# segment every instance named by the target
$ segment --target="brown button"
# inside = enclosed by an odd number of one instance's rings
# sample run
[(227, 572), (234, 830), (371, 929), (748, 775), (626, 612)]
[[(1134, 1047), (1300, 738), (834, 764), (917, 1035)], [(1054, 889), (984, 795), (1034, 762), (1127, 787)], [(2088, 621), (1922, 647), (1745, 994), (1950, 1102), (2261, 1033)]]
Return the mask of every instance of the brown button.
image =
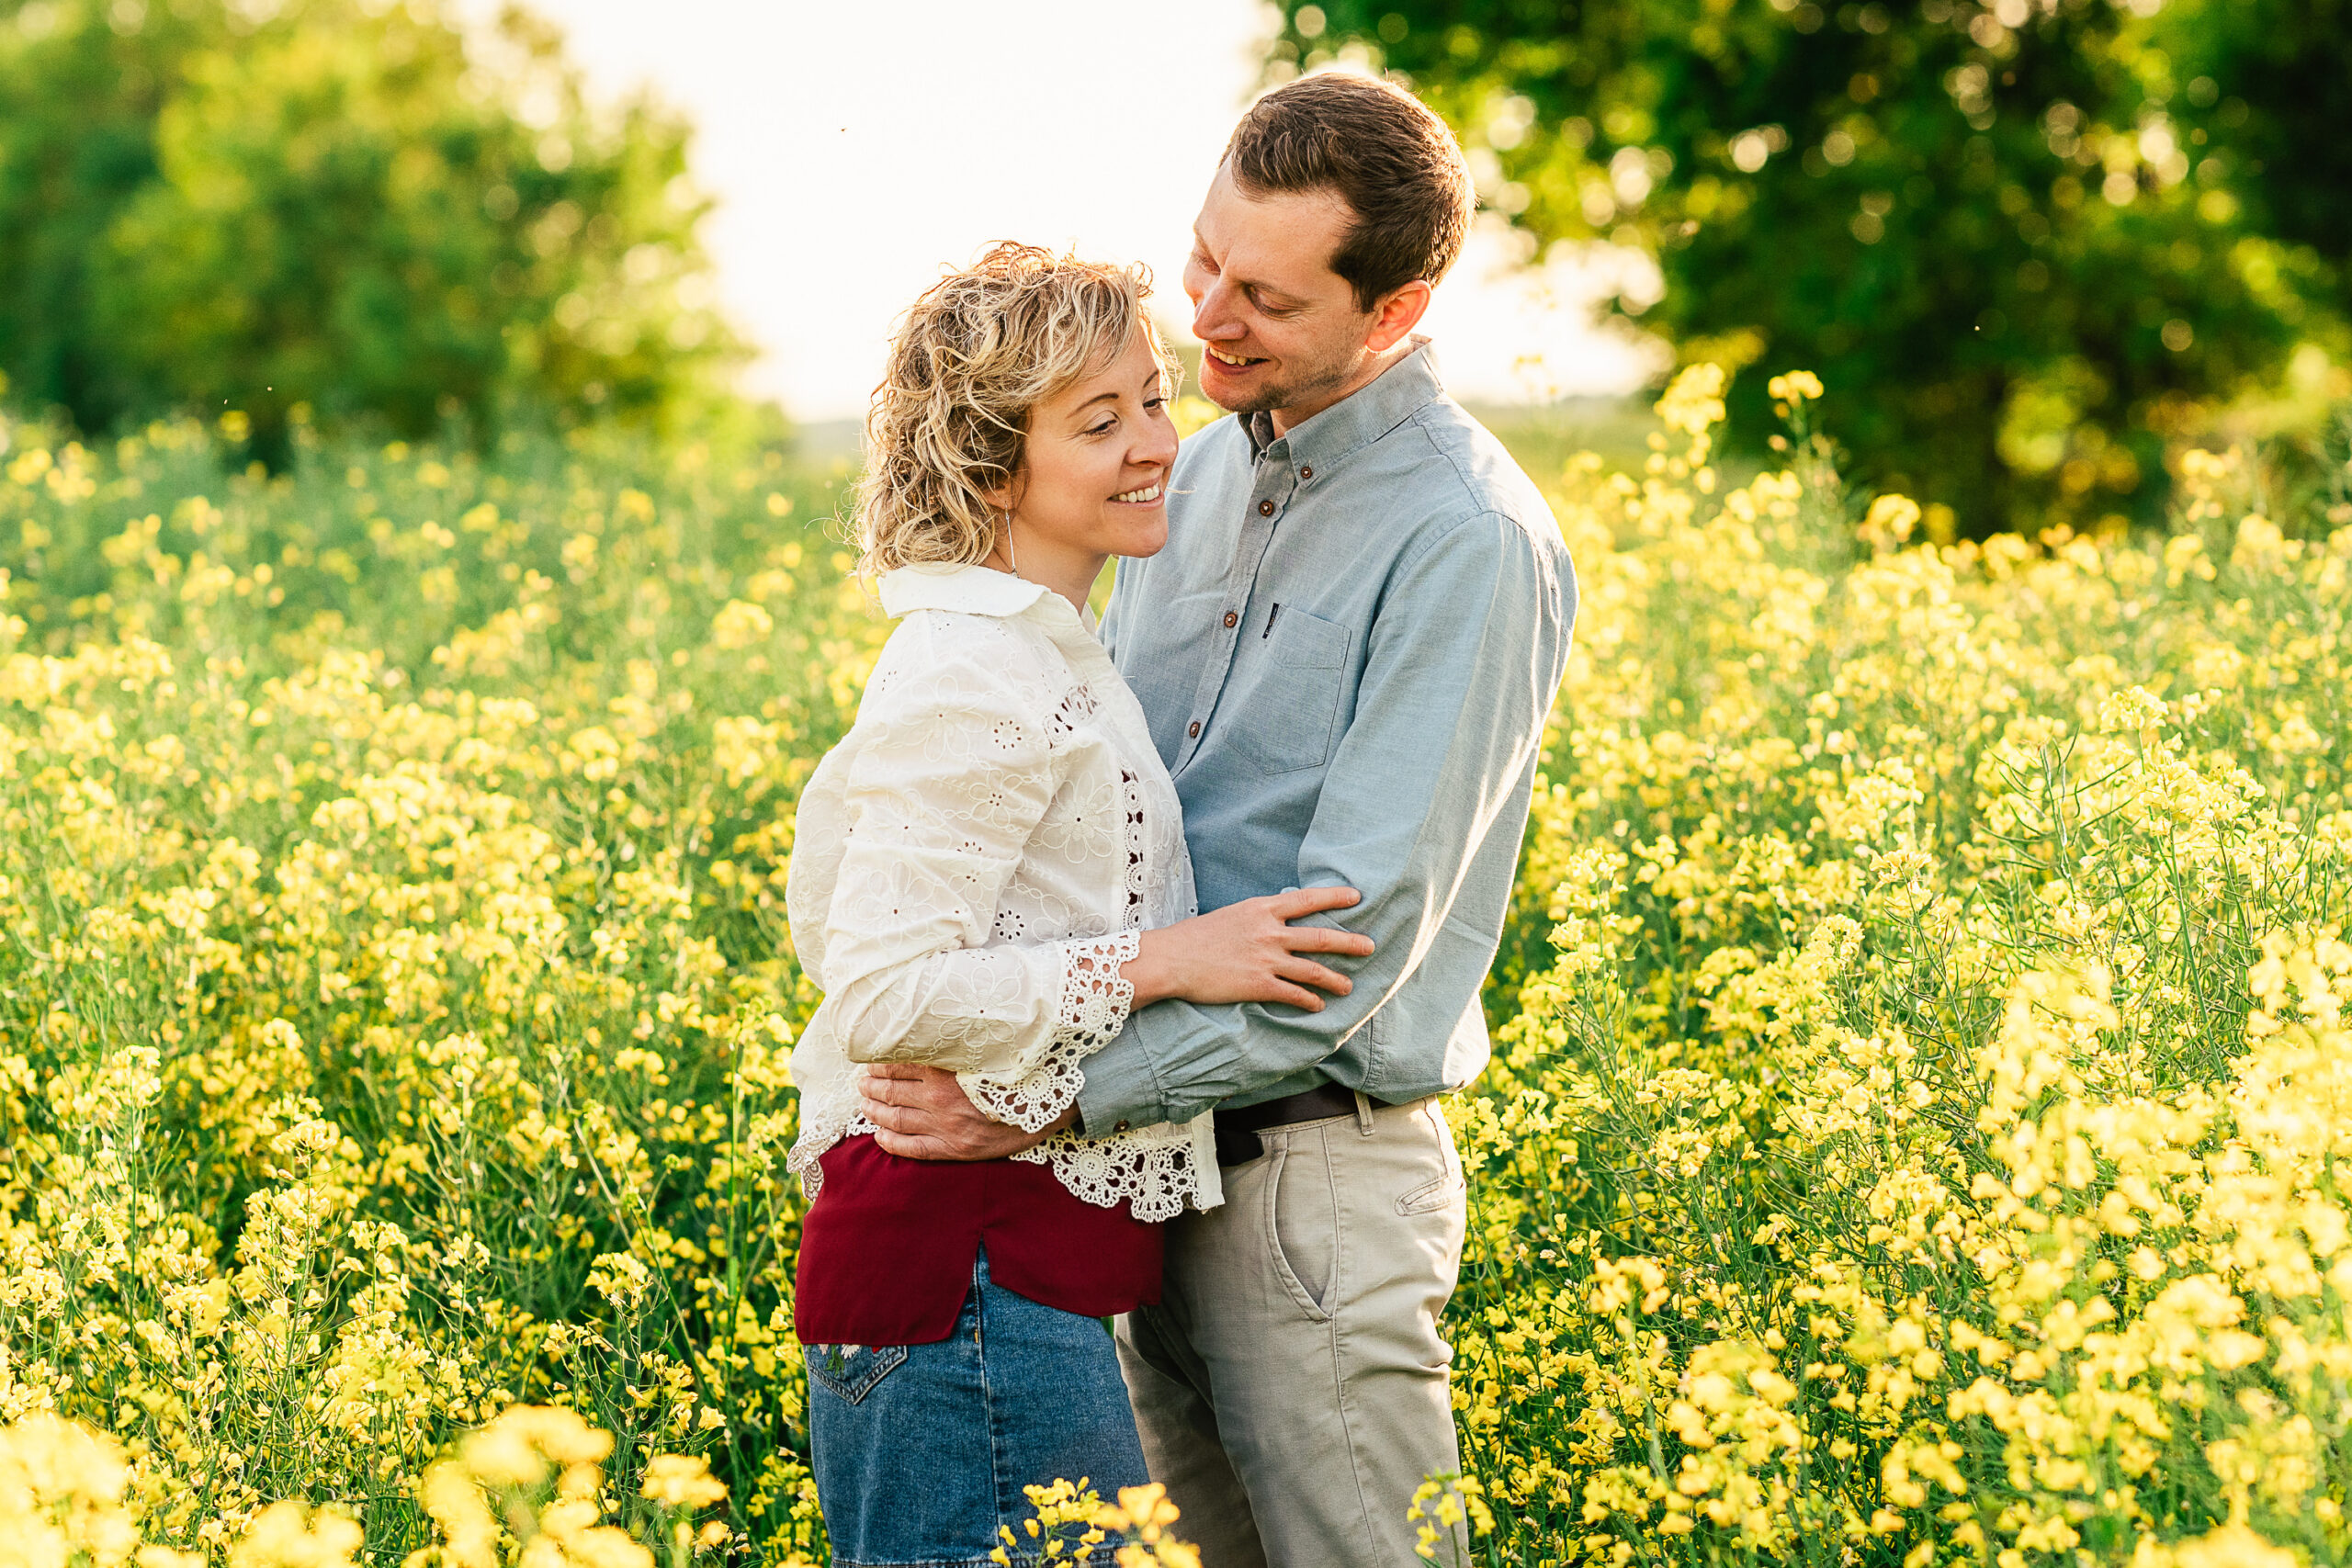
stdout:
[(1270, 499), (1261, 502), (1258, 510), (1262, 516), (1272, 516), (1275, 509), (1273, 502)]
[(1313, 474), (1312, 466), (1303, 466), (1299, 471), (1301, 480), (1311, 480)]
[(1189, 725), (1188, 733), (1189, 738), (1197, 738), (1201, 731), (1201, 725), (1197, 720)]
[(1125, 1119), (1121, 1119), (1114, 1124), (1114, 1133), (1124, 1133), (1129, 1130), (1129, 1122)]
[(1236, 613), (1227, 612), (1223, 618), (1223, 624), (1225, 627), (1229, 628), (1234, 627), (1238, 623), (1238, 616)]

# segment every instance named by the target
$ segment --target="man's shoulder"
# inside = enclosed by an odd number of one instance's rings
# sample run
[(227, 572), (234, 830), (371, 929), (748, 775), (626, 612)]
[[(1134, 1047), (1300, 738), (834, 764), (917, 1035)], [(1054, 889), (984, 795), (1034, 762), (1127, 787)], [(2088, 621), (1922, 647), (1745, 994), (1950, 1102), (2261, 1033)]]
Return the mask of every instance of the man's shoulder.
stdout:
[(1441, 396), (1418, 409), (1390, 438), (1403, 438), (1397, 456), (1411, 465), (1427, 526), (1446, 534), (1479, 517), (1498, 518), (1526, 538), (1540, 554), (1549, 555), (1566, 550), (1557, 523), (1541, 490), (1498, 437), (1453, 398)]

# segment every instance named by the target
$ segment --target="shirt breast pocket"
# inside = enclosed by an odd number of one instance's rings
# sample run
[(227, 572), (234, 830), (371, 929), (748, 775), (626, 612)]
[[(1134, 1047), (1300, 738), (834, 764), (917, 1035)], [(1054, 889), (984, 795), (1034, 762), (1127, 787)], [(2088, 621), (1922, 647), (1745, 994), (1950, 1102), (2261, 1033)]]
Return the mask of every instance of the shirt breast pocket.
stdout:
[(1268, 775), (1325, 765), (1332, 751), (1350, 644), (1350, 632), (1341, 626), (1286, 606), (1274, 613), (1272, 628), (1261, 639), (1252, 679), (1229, 719), (1231, 743), (1238, 753)]

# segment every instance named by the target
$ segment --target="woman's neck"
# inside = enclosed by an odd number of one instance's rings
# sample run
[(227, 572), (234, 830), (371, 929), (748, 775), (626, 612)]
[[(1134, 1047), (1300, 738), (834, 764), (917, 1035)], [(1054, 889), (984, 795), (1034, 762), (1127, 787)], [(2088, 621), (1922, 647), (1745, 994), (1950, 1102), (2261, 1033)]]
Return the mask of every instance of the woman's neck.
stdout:
[(1109, 558), (1106, 554), (1069, 552), (1046, 547), (1022, 550), (1017, 564), (1001, 541), (981, 564), (1032, 581), (1061, 595), (1082, 614), (1092, 589)]

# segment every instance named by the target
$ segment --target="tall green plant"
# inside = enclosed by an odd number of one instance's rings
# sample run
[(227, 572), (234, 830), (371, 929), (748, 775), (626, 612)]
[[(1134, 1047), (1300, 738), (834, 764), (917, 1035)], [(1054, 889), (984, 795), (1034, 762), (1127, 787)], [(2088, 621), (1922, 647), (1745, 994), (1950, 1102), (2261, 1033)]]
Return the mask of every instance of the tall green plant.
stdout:
[(1981, 534), (2024, 510), (2155, 516), (2164, 500), (2162, 449), (2211, 400), (2272, 374), (2304, 338), (2340, 344), (2352, 280), (2346, 259), (2339, 136), (2352, 70), (2342, 0), (1374, 0), (1285, 1), (1289, 27), (1277, 52), (1306, 64), (1352, 41), (1447, 113), (1482, 165), (1485, 199), (1539, 241), (1606, 237), (1651, 251), (1664, 274), (1664, 298), (1646, 314), (1693, 358), (1755, 366), (1730, 390), (1733, 436), (1758, 447), (1774, 428), (1764, 383), (1792, 367), (1814, 367), (1837, 392), (1830, 412), (1863, 480), (1937, 497)]
[(736, 344), (711, 309), (710, 271), (695, 230), (707, 206), (684, 175), (686, 129), (645, 101), (605, 113), (588, 105), (551, 29), (515, 10), (476, 43), (428, 7), (301, 0), (255, 26), (246, 10), (209, 0), (180, 6), (60, 0), (16, 7), (0, 28), (0, 362), (21, 399), (62, 407), (94, 430), (175, 408), (244, 413), (253, 452), (276, 465), (287, 458), (299, 410), (331, 424), (367, 415), (410, 437), (458, 420), (486, 433), (518, 417), (622, 418), (663, 427), (709, 400)]

